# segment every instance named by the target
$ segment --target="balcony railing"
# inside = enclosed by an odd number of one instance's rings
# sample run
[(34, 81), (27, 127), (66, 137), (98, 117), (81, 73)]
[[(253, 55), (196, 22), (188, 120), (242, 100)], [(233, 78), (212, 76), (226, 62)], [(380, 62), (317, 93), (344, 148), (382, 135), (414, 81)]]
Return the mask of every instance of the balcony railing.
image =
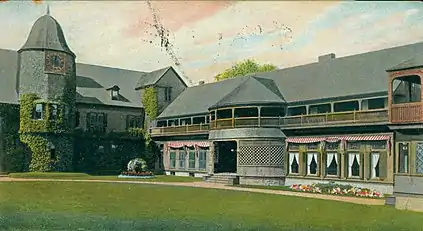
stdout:
[(168, 135), (189, 134), (196, 134), (207, 133), (209, 130), (209, 124), (199, 124), (194, 125), (183, 125), (179, 126), (163, 127), (150, 128), (150, 133), (152, 136), (163, 135)]
[(238, 118), (220, 119), (212, 121), (208, 124), (204, 125), (190, 125), (156, 128), (151, 129), (152, 136), (174, 135), (179, 134), (201, 134), (205, 133), (210, 129), (223, 129), (234, 128), (257, 127), (272, 127), (291, 128), (300, 127), (321, 126), (340, 125), (355, 124), (362, 125), (388, 122), (388, 109), (377, 109), (375, 110), (357, 111), (328, 113), (282, 117), (254, 117)]
[(374, 110), (351, 111), (349, 112), (339, 112), (331, 113), (315, 114), (296, 116), (284, 117), (280, 119), (282, 120), (280, 123), (281, 127), (287, 127), (310, 126), (320, 126), (342, 124), (367, 124), (381, 122), (388, 122), (388, 109), (376, 109)]
[(416, 103), (396, 104), (392, 104), (391, 109), (390, 122), (393, 123), (408, 123), (423, 122), (423, 105), (420, 101)]

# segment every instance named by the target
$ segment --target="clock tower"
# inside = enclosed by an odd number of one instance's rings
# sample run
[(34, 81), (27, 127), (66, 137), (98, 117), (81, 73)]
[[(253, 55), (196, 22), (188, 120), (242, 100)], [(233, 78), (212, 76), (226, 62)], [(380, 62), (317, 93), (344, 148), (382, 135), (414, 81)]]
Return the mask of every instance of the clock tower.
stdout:
[(60, 24), (48, 13), (37, 20), (32, 27), (26, 42), (18, 52), (18, 73), (17, 84), (20, 101), (20, 139), (31, 151), (30, 171), (71, 171), (73, 152), (73, 135), (75, 120), (76, 70), (75, 55), (68, 46)]

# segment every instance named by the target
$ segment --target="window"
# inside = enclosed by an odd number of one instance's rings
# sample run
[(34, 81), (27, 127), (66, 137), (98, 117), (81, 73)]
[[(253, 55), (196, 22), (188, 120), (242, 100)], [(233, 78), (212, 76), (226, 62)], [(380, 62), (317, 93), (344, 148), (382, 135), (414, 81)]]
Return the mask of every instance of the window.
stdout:
[(139, 116), (128, 115), (127, 118), (127, 124), (126, 129), (133, 128), (142, 128), (142, 118), (143, 117)]
[(343, 112), (354, 111), (358, 111), (359, 109), (359, 102), (357, 101), (346, 101), (348, 102), (344, 102), (334, 103), (334, 112)]
[(206, 122), (206, 117), (204, 116), (200, 117), (194, 117), (193, 120), (193, 124), (205, 124)]
[(50, 112), (49, 119), (52, 120), (57, 120), (58, 116), (58, 105), (54, 104), (51, 104), (50, 107)]
[(234, 112), (234, 116), (235, 118), (244, 117), (258, 117), (258, 108), (235, 108)]
[(285, 115), (285, 108), (283, 107), (262, 107), (260, 110), (260, 116), (263, 117), (284, 117)]
[(180, 169), (184, 169), (185, 167), (185, 163), (186, 155), (185, 151), (180, 151), (179, 154), (179, 167)]
[(392, 83), (392, 91), (393, 89), (392, 98), (392, 103), (395, 104), (409, 103), (416, 102), (420, 102), (421, 100), (421, 81), (420, 76), (414, 75), (410, 76), (406, 76), (394, 79)]
[(368, 103), (368, 108), (369, 110), (376, 109), (380, 109), (385, 108), (385, 98), (377, 98), (373, 99), (369, 99), (367, 103)]
[(299, 153), (289, 153), (289, 174), (299, 174)]
[(409, 171), (409, 144), (407, 143), (399, 143), (398, 148), (399, 146), (399, 165), (398, 167), (399, 173), (408, 173)]
[(176, 166), (176, 152), (172, 151), (170, 153), (170, 168), (175, 168)]
[(107, 114), (103, 113), (97, 113), (89, 112), (91, 113), (87, 113), (87, 130), (91, 132), (105, 132), (107, 127)]
[(349, 153), (348, 156), (348, 177), (360, 177), (360, 154), (358, 153)]
[(300, 106), (298, 107), (292, 107), (288, 108), (288, 116), (292, 116), (303, 115), (307, 114), (307, 111), (306, 106)]
[(423, 174), (423, 143), (417, 143), (416, 148), (416, 173), (419, 174)]
[(191, 123), (191, 118), (183, 118), (185, 119), (180, 119), (180, 125), (190, 125)]
[(119, 98), (119, 90), (112, 90), (111, 92), (112, 100), (118, 100)]
[(217, 119), (227, 119), (232, 118), (232, 109), (225, 109), (221, 110), (217, 110)]
[(172, 97), (171, 96), (172, 92), (172, 88), (170, 87), (166, 87), (164, 88), (165, 94), (165, 101), (171, 101)]
[(379, 172), (380, 166), (380, 153), (374, 152), (372, 153), (371, 154), (370, 164), (371, 168), (371, 178), (379, 178), (380, 176), (380, 170)]
[(32, 119), (37, 120), (41, 120), (43, 119), (44, 109), (44, 104), (39, 103), (37, 104), (36, 104), (33, 110)]
[(327, 154), (326, 165), (326, 172), (328, 176), (338, 176), (338, 154), (336, 153), (329, 153)]
[(189, 168), (191, 169), (195, 169), (195, 150), (190, 150), (189, 153)]
[(309, 114), (313, 114), (326, 113), (331, 112), (331, 104), (322, 104), (318, 105), (313, 105), (309, 106)]
[(318, 164), (319, 162), (317, 153), (308, 153), (307, 156), (307, 175), (317, 175), (318, 171)]
[(75, 127), (79, 127), (80, 123), (80, 112), (78, 111), (76, 111), (75, 116)]
[(199, 151), (199, 169), (201, 170), (205, 170), (206, 168), (206, 158), (207, 150), (201, 149)]
[(50, 154), (50, 160), (54, 161), (55, 159), (56, 161), (56, 153), (55, 146), (50, 142), (46, 145), (48, 145), (47, 149), (48, 147)]

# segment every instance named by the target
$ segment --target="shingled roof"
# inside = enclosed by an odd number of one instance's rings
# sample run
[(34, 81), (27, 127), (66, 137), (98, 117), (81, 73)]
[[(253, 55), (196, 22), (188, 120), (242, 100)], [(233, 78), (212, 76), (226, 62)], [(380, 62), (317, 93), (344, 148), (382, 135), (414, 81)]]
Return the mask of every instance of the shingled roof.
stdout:
[[(77, 103), (84, 103), (105, 105), (127, 107), (142, 107), (139, 93), (134, 88), (146, 72), (122, 69), (95, 65), (80, 63), (76, 64)], [(0, 102), (11, 104), (18, 104), (18, 96), (16, 91), (18, 63), (18, 55), (17, 51), (0, 49)], [(112, 100), (110, 93), (107, 89), (115, 85), (119, 87), (121, 96), (119, 100)], [(169, 69), (170, 67), (165, 68)]]
[(281, 103), (285, 103), (283, 97), (272, 80), (254, 77), (255, 76), (248, 76), (242, 83), (228, 94), (223, 97), (220, 101), (210, 107), (211, 108), (216, 108), (228, 106), (235, 106), (255, 104), (257, 105), (264, 104), (269, 104), (274, 103), (276, 104)]
[[(255, 76), (260, 78), (263, 82), (264, 79), (273, 80), (286, 102), (290, 104), (316, 100), (333, 99), (349, 96), (357, 96), (369, 94), (387, 94), (388, 86), (388, 76), (385, 70), (395, 65), (411, 58), (415, 56), (417, 51), (423, 50), (423, 42), (401, 46), (370, 52), (338, 58), (331, 57), (323, 59), (319, 62), (277, 70), (272, 72), (262, 73), (256, 73)], [(172, 103), (162, 112), (159, 118), (167, 118), (208, 113), (208, 108), (219, 102), (224, 97), (240, 85), (247, 77), (239, 77), (234, 79), (188, 88)], [(258, 87), (255, 95), (263, 94)]]
[(392, 67), (386, 70), (389, 72), (394, 71), (396, 71), (405, 70), (415, 68), (423, 67), (423, 53), (418, 53), (420, 54), (417, 54), (412, 58), (405, 61)]

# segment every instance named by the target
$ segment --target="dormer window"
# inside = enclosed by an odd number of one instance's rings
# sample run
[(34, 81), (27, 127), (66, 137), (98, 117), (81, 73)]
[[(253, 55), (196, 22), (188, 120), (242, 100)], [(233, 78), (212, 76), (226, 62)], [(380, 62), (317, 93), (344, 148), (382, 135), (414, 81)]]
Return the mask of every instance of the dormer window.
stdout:
[(111, 99), (114, 100), (119, 100), (120, 95), (119, 90), (120, 92), (120, 88), (116, 85), (113, 86), (113, 87), (106, 89), (111, 92)]

